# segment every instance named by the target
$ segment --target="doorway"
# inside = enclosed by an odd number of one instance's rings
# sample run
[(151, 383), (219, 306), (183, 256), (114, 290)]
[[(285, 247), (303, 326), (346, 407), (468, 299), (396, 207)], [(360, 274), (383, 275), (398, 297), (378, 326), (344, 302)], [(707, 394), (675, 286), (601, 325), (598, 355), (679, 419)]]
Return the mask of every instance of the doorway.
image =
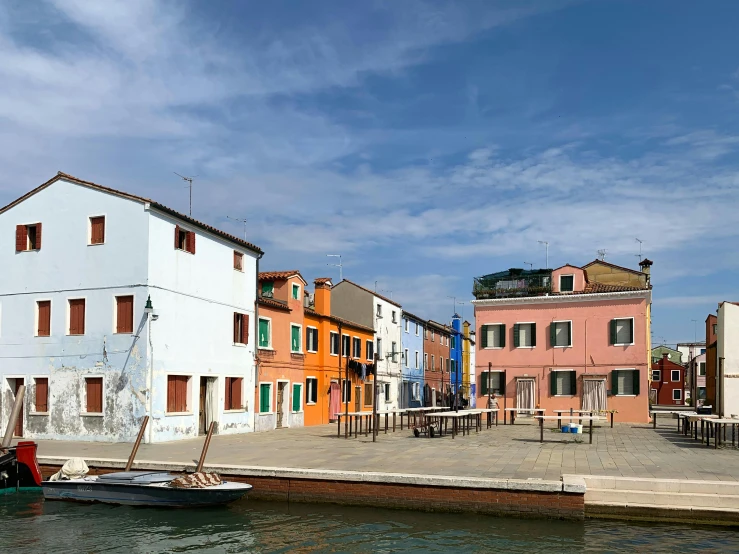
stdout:
[(338, 381), (331, 381), (329, 389), (329, 421), (336, 421), (337, 415), (340, 411), (340, 387)]
[(277, 382), (276, 418), (276, 428), (282, 428), (285, 424), (284, 417), (285, 411), (284, 407), (285, 395), (285, 391), (287, 383), (283, 381)]
[(355, 412), (360, 412), (361, 410), (360, 400), (361, 398), (361, 387), (362, 386), (359, 385), (355, 386)]
[(605, 379), (583, 379), (583, 387), (582, 410), (590, 410), (605, 411), (607, 408), (607, 400), (606, 383)]
[[(9, 416), (12, 412), (12, 407), (14, 403), (21, 386), (24, 386), (24, 378), (8, 378), (7, 381), (10, 389), (13, 395), (12, 404), (11, 402)], [(23, 428), (24, 410), (25, 400), (24, 398), (16, 423), (13, 434), (14, 437), (23, 437)]]
[(518, 379), (516, 383), (516, 408), (524, 410), (533, 410), (535, 407), (535, 383), (534, 379)]
[(207, 434), (211, 422), (216, 421), (216, 408), (217, 404), (216, 397), (216, 378), (212, 377), (200, 377), (199, 402), (199, 435)]

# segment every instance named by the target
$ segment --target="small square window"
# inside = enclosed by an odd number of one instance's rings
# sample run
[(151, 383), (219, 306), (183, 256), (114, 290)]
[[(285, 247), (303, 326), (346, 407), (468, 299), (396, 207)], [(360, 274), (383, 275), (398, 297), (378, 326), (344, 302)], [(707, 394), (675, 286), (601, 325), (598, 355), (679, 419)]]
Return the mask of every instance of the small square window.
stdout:
[(301, 299), (300, 298), (300, 286), (297, 284), (292, 284), (292, 299), (297, 300)]
[(659, 370), (652, 370), (652, 381), (655, 382), (660, 382), (661, 380), (661, 371)]
[(306, 404), (317, 404), (318, 386), (318, 378), (308, 377), (306, 379), (306, 396), (305, 400)]
[(242, 400), (243, 378), (239, 377), (225, 377), (225, 397), (224, 410), (239, 410), (244, 409)]
[(634, 333), (634, 320), (631, 318), (624, 318), (622, 319), (615, 319), (610, 321), (611, 328), (610, 332), (611, 336), (611, 344), (616, 345), (630, 345), (633, 343)]
[(679, 382), (680, 380), (680, 370), (671, 370), (671, 381), (674, 382)]
[(243, 254), (240, 252), (234, 251), (234, 261), (233, 265), (234, 269), (239, 271), (243, 271)]
[(678, 401), (682, 400), (682, 390), (680, 389), (673, 389), (673, 400)]
[(182, 375), (167, 375), (167, 413), (178, 413), (187, 412), (189, 407), (188, 396), (188, 388), (191, 377)]
[(176, 225), (175, 230), (175, 249), (182, 250), (195, 255), (195, 246), (196, 236), (194, 232), (186, 230)]
[(560, 275), (560, 292), (574, 292), (574, 275)]
[(25, 251), (40, 250), (41, 246), (41, 234), (42, 223), (35, 223), (37, 224), (19, 225), (16, 226), (16, 251)]
[(572, 324), (569, 320), (564, 322), (551, 322), (551, 345), (554, 347), (567, 347), (572, 346), (572, 335), (571, 328)]
[(103, 377), (89, 377), (85, 378), (86, 392), (86, 413), (91, 414), (101, 414), (103, 411)]

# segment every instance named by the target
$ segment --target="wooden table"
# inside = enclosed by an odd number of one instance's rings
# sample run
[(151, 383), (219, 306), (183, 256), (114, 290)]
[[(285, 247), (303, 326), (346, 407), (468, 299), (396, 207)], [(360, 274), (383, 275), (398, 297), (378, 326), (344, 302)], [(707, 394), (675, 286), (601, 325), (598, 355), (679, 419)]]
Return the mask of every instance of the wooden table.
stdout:
[(596, 410), (572, 409), (567, 410), (553, 410), (553, 413), (558, 414), (570, 414), (570, 421), (574, 418), (577, 413), (578, 417), (578, 421), (581, 425), (582, 420), (579, 416), (582, 414), (593, 416), (596, 415), (610, 414), (610, 427), (613, 428), (614, 426), (614, 418), (615, 410)]
[(504, 408), (504, 426), (506, 423), (506, 412), (510, 412), (511, 418), (511, 425), (514, 425), (515, 419), (516, 414), (521, 412), (526, 413), (530, 413), (536, 415), (543, 415), (547, 410), (540, 408), (530, 409), (508, 408)]
[[(732, 425), (732, 446), (735, 446), (736, 432), (736, 428), (739, 423), (739, 419), (723, 418), (717, 416), (712, 418), (705, 418), (704, 420), (709, 427), (712, 428), (714, 439), (714, 448), (717, 449), (719, 444), (725, 442), (726, 425)], [(707, 440), (707, 446), (710, 446), (710, 435)], [(722, 441), (721, 433), (723, 427), (723, 439)]]
[[(400, 429), (403, 430), (404, 429), (403, 422), (403, 415), (406, 415), (408, 409), (395, 409), (393, 410), (384, 410), (376, 412), (378, 418), (376, 424), (379, 430), (380, 416), (385, 415), (385, 434), (387, 434), (389, 425), (389, 415), (392, 414), (392, 428), (394, 433), (396, 429), (396, 416), (400, 414)], [(407, 425), (410, 427), (410, 417)]]
[[(556, 416), (549, 416), (537, 415), (533, 417), (539, 420), (540, 424), (540, 442), (543, 443), (544, 431), (544, 420), (561, 419), (561, 414)], [(592, 444), (593, 426), (593, 421), (605, 420), (606, 418), (602, 416), (581, 416), (581, 420), (589, 421), (589, 443)]]
[[(450, 419), (452, 422), (452, 438), (454, 439), (461, 429), (463, 436), (469, 427), (469, 418), (475, 416), (479, 417), (482, 413), (475, 410), (464, 410), (456, 412), (454, 411), (434, 413), (425, 417), (430, 418), (439, 419), (439, 426), (440, 434), (444, 433), (448, 433), (448, 423)], [(477, 425), (476, 429), (480, 427)]]
[(409, 408), (405, 409), (407, 416), (409, 429), (411, 425), (410, 420), (413, 416), (414, 425), (418, 425), (417, 417), (423, 418), (425, 414), (431, 412), (444, 411), (449, 409), (445, 407), (432, 406), (428, 407)]
[(499, 412), (500, 410), (497, 408), (475, 408), (474, 410), (478, 411), (482, 414), (487, 414), (486, 421), (486, 425), (487, 429), (492, 427), (493, 416), (494, 416), (495, 424), (496, 428), (498, 426)]
[(362, 430), (363, 418), (368, 417), (364, 435), (368, 435), (371, 426), (372, 412), (350, 412), (348, 413), (339, 413), (335, 414), (338, 422), (338, 437), (341, 437), (341, 418), (346, 416), (348, 419), (348, 433), (345, 434), (345, 439), (352, 435), (352, 427), (354, 430), (355, 439)]

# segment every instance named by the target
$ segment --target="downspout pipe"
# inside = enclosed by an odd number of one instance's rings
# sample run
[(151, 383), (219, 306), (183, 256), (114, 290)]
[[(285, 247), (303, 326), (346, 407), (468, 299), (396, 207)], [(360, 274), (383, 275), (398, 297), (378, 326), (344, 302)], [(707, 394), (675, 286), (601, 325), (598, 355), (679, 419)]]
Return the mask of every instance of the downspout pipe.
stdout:
[(254, 321), (255, 331), (252, 336), (256, 338), (254, 346), (254, 391), (253, 400), (255, 404), (252, 407), (252, 429), (254, 432), (255, 429), (257, 409), (256, 403), (259, 375), (259, 367), (258, 346), (259, 342), (258, 307), (258, 303), (260, 294), (259, 285), (259, 269), (260, 261), (264, 254), (263, 252), (257, 255), (256, 262), (255, 289), (254, 314)]

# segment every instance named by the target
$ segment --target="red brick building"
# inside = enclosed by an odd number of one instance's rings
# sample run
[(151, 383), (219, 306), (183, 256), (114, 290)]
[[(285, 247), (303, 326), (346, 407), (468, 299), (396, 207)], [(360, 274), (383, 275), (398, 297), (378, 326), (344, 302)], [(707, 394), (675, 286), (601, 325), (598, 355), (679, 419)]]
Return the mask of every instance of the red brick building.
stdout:
[(653, 394), (653, 398), (656, 398), (657, 405), (684, 405), (685, 369), (682, 365), (677, 364), (667, 359), (668, 354), (664, 353), (662, 359), (652, 364), (651, 369), (652, 376), (651, 387)]

